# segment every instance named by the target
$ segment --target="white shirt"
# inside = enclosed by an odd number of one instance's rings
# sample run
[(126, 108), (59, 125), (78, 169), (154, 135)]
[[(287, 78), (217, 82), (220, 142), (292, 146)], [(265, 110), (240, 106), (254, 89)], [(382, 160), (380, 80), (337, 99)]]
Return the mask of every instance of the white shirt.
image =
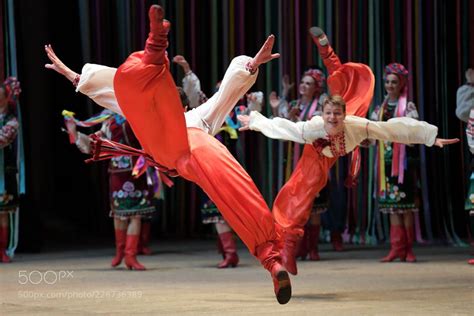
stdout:
[[(357, 146), (366, 139), (376, 139), (406, 144), (424, 144), (428, 146), (432, 146), (436, 139), (438, 127), (422, 121), (418, 121), (408, 117), (396, 118), (391, 119), (386, 122), (376, 122), (363, 118), (355, 116), (346, 116), (344, 123), (344, 142), (347, 153), (351, 152)], [(321, 116), (315, 116), (311, 120), (302, 122), (294, 122), (281, 118), (277, 118), (269, 119), (257, 112), (251, 112), (249, 128), (252, 130), (261, 132), (269, 138), (278, 139), (310, 144), (320, 138), (328, 138), (329, 136), (324, 127), (324, 122)], [(328, 157), (334, 157), (328, 146), (323, 149), (322, 153)]]

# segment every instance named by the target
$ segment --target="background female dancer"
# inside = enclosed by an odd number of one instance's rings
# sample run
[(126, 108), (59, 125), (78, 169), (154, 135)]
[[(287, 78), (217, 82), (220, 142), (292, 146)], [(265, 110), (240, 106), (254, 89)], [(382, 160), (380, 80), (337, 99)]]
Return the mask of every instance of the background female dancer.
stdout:
[(18, 211), (17, 158), (17, 146), (14, 146), (18, 136), (19, 123), (16, 116), (15, 109), (15, 99), (19, 96), (20, 90), (19, 82), (15, 78), (9, 77), (0, 86), (0, 164), (1, 168), (0, 177), (0, 262), (5, 263), (11, 262), (11, 258), (6, 251), (9, 247), (10, 239), (10, 225), (9, 214)]
[[(413, 243), (415, 239), (414, 220), (414, 212), (419, 212), (416, 203), (416, 196), (417, 192), (416, 183), (417, 171), (416, 148), (411, 148), (403, 144), (379, 141), (377, 145), (378, 206), (381, 213), (390, 214), (390, 237), (391, 249), (388, 255), (381, 259), (382, 262), (390, 262), (397, 258), (403, 261), (415, 262), (416, 258), (413, 252)], [(409, 117), (418, 120), (418, 112), (413, 102), (407, 102), (408, 82), (408, 72), (402, 64), (393, 63), (386, 66), (384, 72), (385, 88), (387, 95), (382, 105), (376, 108), (372, 114), (371, 119), (378, 121), (386, 121), (395, 117)]]
[[(138, 262), (136, 257), (139, 252), (139, 246), (147, 245), (147, 238), (142, 241), (142, 217), (151, 215), (155, 210), (152, 200), (153, 196), (152, 187), (147, 184), (146, 174), (137, 178), (132, 175), (133, 168), (137, 160), (129, 156), (118, 156), (110, 159), (108, 171), (109, 175), (109, 183), (110, 215), (113, 219), (114, 223), (116, 254), (111, 263), (112, 268), (118, 266), (125, 257), (126, 268), (137, 270), (145, 270), (144, 266)], [(138, 142), (125, 118), (108, 110), (101, 112), (103, 121), (100, 131), (96, 132), (98, 136), (131, 146), (138, 146)], [(89, 136), (77, 131), (75, 118), (67, 115), (65, 119), (69, 135), (81, 152), (91, 154), (91, 144)], [(149, 237), (149, 227), (147, 233)]]

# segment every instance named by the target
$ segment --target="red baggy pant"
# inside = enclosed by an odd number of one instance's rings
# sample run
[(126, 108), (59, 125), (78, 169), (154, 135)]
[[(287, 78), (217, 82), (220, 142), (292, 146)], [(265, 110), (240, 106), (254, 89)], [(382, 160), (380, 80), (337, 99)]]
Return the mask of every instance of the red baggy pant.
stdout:
[(328, 158), (319, 153), (313, 145), (305, 145), (302, 155), (297, 165), (290, 178), (277, 195), (273, 207), (273, 214), (276, 221), (281, 229), (286, 232), (294, 235), (303, 236), (303, 228), (309, 218), (313, 202), (317, 195), (325, 186), (327, 182), (330, 169), (335, 162), (337, 158)]
[(212, 136), (196, 128), (186, 128), (183, 111), (175, 84), (168, 70), (168, 64), (160, 65), (146, 64), (142, 63), (143, 52), (136, 52), (129, 57), (123, 65), (119, 67), (114, 79), (114, 87), (118, 103), (145, 151), (153, 156), (157, 162), (171, 169), (176, 169), (181, 176), (199, 185), (214, 202), (224, 218), (247, 246), (252, 254), (256, 255), (257, 246), (276, 239), (274, 221), (266, 203), (248, 174), (222, 144)]
[[(308, 220), (311, 212), (311, 208), (314, 200), (327, 183), (329, 170), (338, 158), (328, 158), (317, 152), (315, 146), (307, 144), (299, 161), (289, 180), (281, 189), (275, 200), (273, 207), (274, 217), (279, 227), (284, 231), (294, 235), (302, 236), (304, 226)], [(322, 46), (315, 40), (321, 57), (330, 74), (327, 80), (328, 88), (332, 94), (339, 94), (346, 101), (346, 114), (351, 115), (365, 116), (372, 100), (375, 81), (373, 73), (367, 65), (356, 63), (348, 63), (342, 64), (330, 45)]]

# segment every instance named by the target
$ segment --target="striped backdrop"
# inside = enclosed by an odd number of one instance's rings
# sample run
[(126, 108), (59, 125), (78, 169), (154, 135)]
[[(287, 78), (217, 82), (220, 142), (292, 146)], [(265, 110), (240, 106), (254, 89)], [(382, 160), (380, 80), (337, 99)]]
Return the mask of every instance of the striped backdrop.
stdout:
[[(440, 237), (460, 245), (457, 235), (467, 235), (467, 214), (462, 210), (467, 184), (466, 170), (469, 164), (463, 133), (463, 126), (454, 115), (456, 90), (464, 81), (464, 71), (469, 66), (474, 66), (474, 2), (467, 0), (434, 1), (408, 0), (316, 0), (312, 1), (292, 0), (165, 0), (161, 1), (113, 0), (76, 0), (77, 7), (82, 60), (117, 66), (134, 50), (142, 49), (147, 33), (147, 8), (155, 2), (164, 6), (167, 18), (172, 22), (169, 55), (183, 54), (188, 60), (192, 68), (200, 78), (204, 92), (211, 94), (215, 83), (221, 78), (232, 57), (242, 54), (254, 55), (268, 34), (276, 34), (276, 49), (283, 57), (262, 68), (255, 89), (262, 90), (267, 96), (270, 91), (280, 89), (282, 74), (289, 74), (293, 83), (298, 80), (304, 68), (309, 65), (323, 66), (306, 30), (313, 25), (322, 26), (341, 60), (367, 63), (372, 68), (377, 79), (374, 98), (374, 105), (383, 100), (382, 72), (384, 65), (395, 61), (404, 64), (410, 71), (409, 97), (418, 106), (421, 118), (439, 126), (441, 137), (461, 137), (464, 143), (441, 150), (421, 148), (420, 180), (422, 212), (420, 212), (420, 239), (432, 240)], [(266, 139), (259, 135), (249, 133), (240, 137), (246, 156), (245, 166), (254, 179), (270, 206), (284, 179), (282, 150), (279, 142)], [(373, 203), (373, 150), (363, 150), (363, 170), (355, 198), (348, 207), (353, 220), (353, 230), (370, 239), (384, 234), (383, 222), (375, 211)], [(183, 232), (192, 233), (197, 229), (199, 204), (190, 194), (195, 194), (195, 187), (179, 183), (178, 187), (184, 190), (173, 190), (166, 203), (170, 216), (179, 221)], [(172, 70), (178, 83), (184, 74), (173, 65)], [(5, 53), (4, 35), (0, 53)], [(271, 111), (265, 107), (266, 115)]]

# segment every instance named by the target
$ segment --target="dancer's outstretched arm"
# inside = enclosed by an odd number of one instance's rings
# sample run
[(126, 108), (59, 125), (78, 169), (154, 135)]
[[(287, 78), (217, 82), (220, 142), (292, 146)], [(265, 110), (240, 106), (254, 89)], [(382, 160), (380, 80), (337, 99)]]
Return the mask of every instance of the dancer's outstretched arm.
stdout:
[(45, 51), (52, 64), (45, 64), (45, 68), (53, 70), (66, 77), (76, 87), (76, 91), (84, 94), (90, 98), (99, 105), (121, 115), (122, 113), (115, 96), (113, 85), (113, 79), (117, 69), (100, 65), (92, 64), (85, 64), (80, 75), (73, 71), (60, 60), (55, 53), (51, 45), (45, 45)]
[(196, 109), (188, 112), (187, 113), (187, 122), (191, 124), (187, 127), (193, 126), (188, 118), (188, 116), (193, 116), (193, 120), (197, 125), (199, 120), (204, 121), (208, 128), (209, 134), (215, 135), (222, 126), (226, 118), (237, 102), (248, 90), (255, 83), (259, 65), (263, 64), (280, 57), (280, 54), (272, 52), (275, 39), (274, 35), (270, 35), (258, 53), (252, 58), (245, 56), (241, 56), (234, 58), (225, 74), (218, 92), (206, 102)]
[(327, 135), (324, 129), (324, 120), (319, 116), (314, 116), (311, 120), (302, 122), (293, 122), (287, 119), (278, 117), (271, 119), (269, 119), (257, 112), (253, 111), (248, 115), (238, 115), (237, 118), (240, 122), (242, 126), (239, 130), (241, 131), (250, 130), (258, 131), (270, 138), (297, 142), (302, 144), (307, 143), (312, 143), (315, 139), (327, 137)]
[[(427, 146), (436, 146), (441, 148), (445, 145), (453, 144), (459, 142), (459, 139), (447, 139), (437, 138), (438, 128), (424, 121), (420, 121), (407, 117), (393, 118), (385, 122), (375, 122), (362, 118), (351, 117), (351, 120), (354, 119), (361, 122), (365, 126), (366, 132), (366, 138), (406, 144), (423, 144)], [(358, 124), (360, 130), (360, 123), (356, 123)]]
[[(347, 152), (351, 151), (363, 141), (368, 138), (407, 144), (423, 144), (427, 146), (436, 146), (440, 147), (458, 142), (460, 139), (445, 139), (437, 138), (438, 127), (425, 122), (406, 117), (392, 119), (386, 122), (375, 122), (362, 118), (354, 116), (347, 116), (345, 121), (346, 143), (346, 148)], [(277, 118), (269, 119), (257, 112), (252, 112), (250, 116), (244, 115), (237, 116), (242, 125), (240, 131), (249, 130), (259, 131), (270, 138), (286, 140), (302, 143), (311, 143), (320, 138), (324, 138), (329, 137), (325, 130), (323, 118), (318, 116), (313, 118), (309, 121), (295, 123), (285, 119)]]
[(182, 81), (182, 85), (183, 89), (187, 96), (189, 100), (190, 108), (192, 109), (198, 107), (203, 102), (202, 99), (208, 99), (202, 91), (200, 81), (196, 74), (192, 71), (186, 59), (181, 55), (175, 55), (172, 61), (182, 67), (183, 71), (185, 75)]
[(74, 82), (74, 80), (78, 80), (79, 74), (75, 72), (68, 67), (58, 58), (50, 44), (46, 45), (45, 46), (45, 51), (47, 55), (51, 62), (51, 64), (45, 64), (45, 68), (53, 70), (57, 72), (65, 77), (70, 81), (72, 82), (74, 86), (77, 86), (77, 82)]

